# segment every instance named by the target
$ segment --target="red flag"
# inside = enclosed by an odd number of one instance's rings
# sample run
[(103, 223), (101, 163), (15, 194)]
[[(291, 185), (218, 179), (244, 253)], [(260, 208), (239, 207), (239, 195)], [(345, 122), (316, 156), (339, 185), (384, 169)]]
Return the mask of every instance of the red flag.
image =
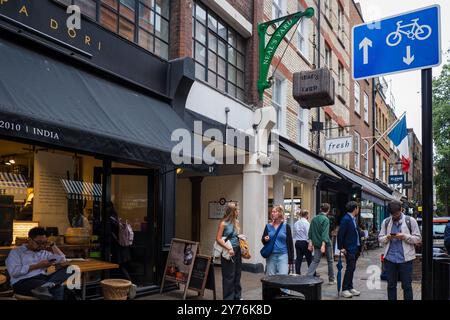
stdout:
[(401, 165), (402, 163), (402, 171), (406, 173), (407, 172), (409, 172), (410, 166), (410, 160), (402, 156)]

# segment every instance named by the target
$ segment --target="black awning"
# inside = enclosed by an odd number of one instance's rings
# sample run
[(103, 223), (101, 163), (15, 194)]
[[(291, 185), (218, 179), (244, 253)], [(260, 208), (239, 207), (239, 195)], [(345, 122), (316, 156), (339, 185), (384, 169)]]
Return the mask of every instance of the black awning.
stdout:
[(17, 137), (43, 143), (101, 155), (109, 156), (119, 159), (137, 161), (143, 163), (169, 163), (172, 148), (177, 142), (171, 142), (171, 135), (173, 131), (180, 128), (189, 130), (183, 120), (175, 112), (168, 103), (145, 95), (113, 82), (5, 40), (0, 39), (0, 125), (0, 135)]

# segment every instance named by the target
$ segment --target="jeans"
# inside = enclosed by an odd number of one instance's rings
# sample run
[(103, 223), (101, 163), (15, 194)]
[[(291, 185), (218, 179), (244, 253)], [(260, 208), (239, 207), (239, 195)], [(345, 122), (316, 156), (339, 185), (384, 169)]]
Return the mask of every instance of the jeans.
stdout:
[[(335, 280), (334, 269), (333, 262), (334, 264), (334, 257), (331, 243), (326, 245), (326, 249), (328, 268), (328, 273), (329, 281), (333, 281)], [(309, 266), (307, 275), (312, 277), (315, 273), (317, 268), (320, 263), (320, 262), (322, 255), (320, 248), (321, 247), (314, 247), (314, 253), (313, 260), (310, 266)]]
[(295, 245), (296, 251), (296, 257), (295, 266), (296, 274), (301, 274), (301, 267), (303, 260), (304, 255), (306, 258), (307, 263), (308, 267), (311, 265), (312, 261), (312, 255), (311, 251), (308, 250), (308, 241), (296, 241)]
[(346, 260), (346, 268), (344, 276), (342, 290), (344, 291), (354, 289), (353, 284), (354, 270), (355, 272), (356, 266), (357, 256), (355, 253), (351, 253), (347, 252), (346, 256), (345, 254)]
[(31, 290), (35, 289), (45, 284), (50, 283), (54, 283), (56, 286), (48, 290), (52, 295), (54, 300), (64, 300), (64, 287), (61, 286), (72, 274), (67, 273), (67, 267), (64, 267), (50, 275), (43, 274), (30, 278), (21, 280), (13, 285), (13, 289), (15, 293), (28, 296), (32, 295)]
[(235, 247), (233, 248), (235, 255), (229, 260), (225, 259), (221, 256), (222, 276), (223, 300), (240, 300), (241, 298), (242, 289), (240, 281), (241, 279), (242, 262), (241, 253), (240, 247)]
[(397, 300), (397, 284), (399, 276), (402, 284), (402, 288), (404, 293), (404, 300), (413, 300), (412, 277), (413, 266), (413, 262), (411, 261), (403, 263), (393, 263), (385, 259), (384, 263), (387, 276), (388, 286), (388, 300)]
[(266, 263), (266, 275), (270, 276), (271, 275), (285, 274), (285, 275), (289, 274), (288, 254), (279, 254), (273, 253), (267, 258)]

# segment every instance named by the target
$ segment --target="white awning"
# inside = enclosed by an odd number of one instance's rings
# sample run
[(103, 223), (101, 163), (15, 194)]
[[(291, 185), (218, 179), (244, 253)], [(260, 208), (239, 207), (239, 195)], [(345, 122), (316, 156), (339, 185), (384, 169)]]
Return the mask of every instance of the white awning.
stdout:
[(15, 174), (4, 172), (0, 172), (0, 187), (5, 188), (27, 188), (28, 184), (27, 180), (23, 175), (19, 174)]
[(68, 199), (82, 199), (93, 200), (100, 201), (102, 194), (102, 188), (101, 184), (89, 183), (91, 182), (78, 181), (63, 179), (60, 180), (65, 189), (68, 195)]

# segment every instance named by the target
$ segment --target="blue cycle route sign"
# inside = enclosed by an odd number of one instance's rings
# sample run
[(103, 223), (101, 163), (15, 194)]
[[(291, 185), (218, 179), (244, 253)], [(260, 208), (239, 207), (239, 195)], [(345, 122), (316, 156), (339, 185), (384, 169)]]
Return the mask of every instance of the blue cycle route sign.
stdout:
[(429, 68), (440, 65), (441, 61), (440, 20), (440, 5), (429, 7), (387, 18), (377, 22), (367, 23), (353, 27), (353, 47), (352, 51), (353, 63), (353, 78), (357, 80), (406, 71)]

